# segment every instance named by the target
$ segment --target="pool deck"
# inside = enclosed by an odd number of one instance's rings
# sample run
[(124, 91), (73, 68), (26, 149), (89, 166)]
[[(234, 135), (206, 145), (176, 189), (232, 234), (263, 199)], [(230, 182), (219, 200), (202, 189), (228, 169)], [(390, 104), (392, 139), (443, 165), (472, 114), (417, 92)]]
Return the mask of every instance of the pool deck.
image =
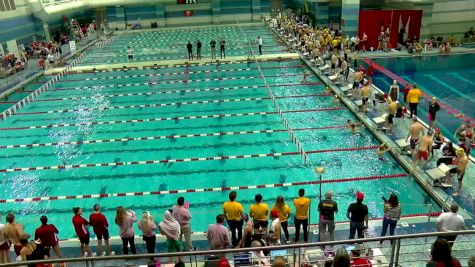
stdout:
[[(206, 65), (220, 63), (231, 63), (243, 61), (247, 61), (249, 58), (246, 56), (231, 56), (224, 59), (220, 59), (212, 60), (208, 58), (204, 58), (200, 60), (193, 60), (193, 61), (181, 59), (171, 60), (154, 61), (140, 62), (118, 63), (114, 64), (104, 64), (92, 66), (91, 65), (83, 66), (76, 66), (71, 69), (70, 72), (89, 72), (93, 70), (99, 71), (106, 70), (118, 70), (124, 68), (136, 68), (141, 69), (145, 67), (172, 67), (176, 66), (197, 65)], [(260, 61), (275, 60), (282, 59), (282, 60), (289, 59), (300, 59), (299, 55), (295, 53), (285, 53), (281, 54), (271, 54), (259, 56), (258, 59)], [(60, 68), (56, 68), (45, 71), (45, 75), (48, 75), (60, 73), (66, 68), (62, 67)]]
[[(392, 148), (390, 152), (413, 177), (417, 179), (420, 185), (424, 187), (426, 191), (442, 205), (448, 207), (452, 201), (456, 201), (464, 210), (461, 214), (467, 219), (473, 219), (474, 215), (475, 197), (475, 181), (469, 177), (475, 177), (475, 167), (473, 158), (471, 157), (472, 164), (469, 165), (464, 181), (463, 191), (461, 196), (451, 196), (453, 189), (444, 189), (432, 186), (430, 179), (425, 171), (435, 167), (435, 160), (433, 157), (424, 169), (412, 169), (412, 159), (403, 152), (400, 147), (396, 144), (396, 140), (407, 137), (410, 120), (407, 118), (395, 123), (395, 128), (392, 135), (386, 135), (378, 126), (375, 119), (384, 115), (385, 109), (380, 109), (366, 114), (360, 111), (358, 104), (356, 99), (352, 99), (344, 92), (341, 89), (349, 85), (346, 83), (328, 78), (331, 76), (318, 68), (316, 64), (309, 62), (299, 51), (298, 53), (301, 57), (320, 79), (326, 83), (343, 102), (366, 126), (382, 143), (388, 143)], [(290, 46), (290, 42), (283, 37), (278, 32), (274, 31), (285, 42)], [(378, 106), (382, 107), (385, 105), (381, 104)], [(350, 76), (348, 80), (352, 80)]]

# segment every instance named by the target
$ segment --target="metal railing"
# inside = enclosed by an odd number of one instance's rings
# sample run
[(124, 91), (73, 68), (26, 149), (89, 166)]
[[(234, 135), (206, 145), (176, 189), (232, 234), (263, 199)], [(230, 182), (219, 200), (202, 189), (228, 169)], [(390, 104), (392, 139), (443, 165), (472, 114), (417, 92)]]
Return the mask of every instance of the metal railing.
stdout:
[[(468, 259), (475, 254), (475, 230), (467, 230), (465, 231), (423, 233), (392, 236), (371, 238), (310, 243), (248, 248), (213, 250), (172, 253), (163, 253), (128, 255), (102, 256), (85, 258), (81, 257), (56, 259), (0, 264), (3, 267), (40, 264), (69, 263), (81, 263), (85, 266), (123, 266), (125, 261), (136, 265), (143, 264), (150, 264), (158, 259), (161, 263), (165, 263), (168, 258), (181, 257), (185, 263), (189, 263), (193, 266), (200, 266), (211, 261), (218, 261), (219, 257), (225, 257), (230, 261), (243, 260), (243, 256), (248, 256), (248, 263), (240, 266), (246, 266), (263, 265), (255, 262), (266, 261), (270, 263), (278, 256), (282, 256), (288, 264), (292, 264), (300, 266), (304, 263), (319, 266), (332, 259), (335, 250), (343, 248), (351, 254), (351, 251), (357, 249), (365, 254), (360, 256), (366, 258), (372, 262), (374, 266), (406, 266), (425, 263), (430, 260), (430, 248), (438, 236), (458, 236), (452, 250), (452, 256), (461, 261), (463, 266), (467, 266)], [(380, 241), (387, 241), (392, 244), (388, 246), (379, 246)], [(355, 242), (361, 244), (356, 247)], [(324, 247), (333, 249), (321, 249)], [(265, 250), (267, 255), (263, 255)]]

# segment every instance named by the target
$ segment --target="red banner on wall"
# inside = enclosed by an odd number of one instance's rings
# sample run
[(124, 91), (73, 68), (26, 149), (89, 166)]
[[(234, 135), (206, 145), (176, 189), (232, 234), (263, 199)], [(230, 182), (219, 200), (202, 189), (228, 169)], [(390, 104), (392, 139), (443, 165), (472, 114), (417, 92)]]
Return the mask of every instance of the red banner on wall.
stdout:
[(360, 40), (365, 32), (368, 37), (366, 48), (368, 49), (372, 46), (375, 50), (378, 46), (378, 37), (383, 27), (385, 32), (389, 27), (390, 37), (389, 44), (391, 48), (396, 48), (398, 39), (398, 33), (403, 27), (405, 32), (405, 39), (413, 40), (415, 38), (419, 39), (420, 37), (422, 14), (422, 10), (360, 10), (359, 14), (358, 33)]

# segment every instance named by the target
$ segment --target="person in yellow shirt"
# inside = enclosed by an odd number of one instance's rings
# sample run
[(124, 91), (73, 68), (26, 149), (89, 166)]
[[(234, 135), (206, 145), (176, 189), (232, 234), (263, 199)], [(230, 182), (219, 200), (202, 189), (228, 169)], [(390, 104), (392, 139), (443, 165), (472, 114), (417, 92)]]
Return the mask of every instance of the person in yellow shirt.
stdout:
[[(240, 240), (242, 239), (243, 215), (244, 212), (243, 207), (240, 203), (236, 201), (237, 194), (236, 191), (231, 191), (229, 194), (229, 200), (223, 204), (223, 213), (226, 217), (228, 225), (230, 229), (232, 238), (232, 244), (235, 248), (238, 245)], [(235, 236), (237, 232), (237, 237)]]
[(295, 213), (294, 221), (295, 227), (295, 236), (294, 240), (296, 243), (299, 242), (300, 234), (300, 226), (304, 227), (303, 228), (304, 242), (308, 242), (308, 212), (310, 203), (310, 199), (306, 197), (305, 196), (305, 191), (302, 187), (302, 189), (299, 189), (298, 194), (299, 194), (299, 198), (294, 199)]
[(255, 230), (259, 231), (260, 228), (262, 232), (267, 230), (268, 223), (267, 218), (269, 211), (268, 205), (264, 203), (262, 203), (262, 198), (263, 198), (261, 194), (257, 194), (256, 196), (255, 194), (255, 204), (250, 205), (250, 217), (253, 218), (254, 228)]
[(289, 238), (288, 227), (288, 218), (289, 220), (291, 214), (291, 210), (289, 206), (285, 204), (285, 202), (283, 196), (279, 195), (276, 200), (275, 204), (272, 209), (272, 211), (278, 211), (280, 224), (281, 224), (281, 227), (284, 232), (286, 240), (286, 244), (290, 242)]
[(417, 108), (419, 101), (420, 97), (422, 97), (422, 91), (414, 85), (413, 85), (411, 89), (409, 91), (407, 95), (407, 102), (409, 105), (410, 115), (411, 119), (413, 116), (417, 116)]

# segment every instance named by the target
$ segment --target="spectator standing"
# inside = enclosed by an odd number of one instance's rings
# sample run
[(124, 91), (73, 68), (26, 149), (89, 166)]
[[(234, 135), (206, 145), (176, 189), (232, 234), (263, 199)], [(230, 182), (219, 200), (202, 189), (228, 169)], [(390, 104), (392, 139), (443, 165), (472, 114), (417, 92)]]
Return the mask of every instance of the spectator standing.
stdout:
[(243, 221), (242, 219), (244, 211), (242, 204), (236, 201), (237, 195), (236, 191), (231, 191), (229, 194), (229, 200), (223, 204), (223, 214), (226, 216), (227, 222), (231, 232), (232, 244), (235, 248), (238, 245), (242, 238), (242, 233)]
[[(456, 203), (452, 203), (451, 207), (449, 212), (445, 212), (439, 215), (437, 219), (436, 225), (437, 231), (442, 232), (447, 232), (465, 230), (465, 222), (462, 216), (458, 214), (459, 207)], [(455, 235), (449, 235), (445, 236), (439, 236), (439, 238), (443, 238), (449, 242), (450, 247), (452, 247), (455, 240), (457, 236)]]
[(214, 39), (210, 41), (211, 55), (211, 59), (216, 59), (216, 42)]
[(299, 197), (295, 199), (294, 199), (293, 203), (295, 208), (295, 215), (294, 219), (295, 229), (295, 236), (294, 240), (296, 243), (299, 242), (300, 234), (300, 226), (304, 227), (303, 228), (303, 235), (304, 242), (308, 242), (308, 212), (310, 203), (310, 199), (306, 197), (305, 196), (305, 191), (302, 187), (298, 192)]
[(88, 228), (89, 223), (83, 216), (82, 218), (83, 211), (82, 209), (78, 207), (74, 207), (73, 209), (74, 215), (72, 219), (72, 221), (76, 234), (78, 237), (81, 244), (80, 247), (81, 255), (88, 256), (92, 256), (92, 252), (89, 245), (90, 241), (90, 234)]
[(409, 91), (407, 95), (407, 102), (409, 106), (410, 113), (410, 117), (417, 116), (417, 110), (419, 101), (422, 96), (422, 91), (414, 85), (413, 85), (411, 89)]
[(255, 230), (259, 230), (261, 228), (265, 230), (267, 229), (268, 224), (267, 217), (269, 213), (269, 209), (267, 204), (263, 203), (262, 202), (262, 198), (263, 198), (261, 194), (256, 194), (255, 197), (255, 204), (250, 205), (250, 217), (253, 218), (253, 222), (254, 228)]
[(177, 205), (175, 205), (174, 204), (172, 213), (173, 217), (177, 220), (180, 225), (180, 239), (181, 241), (184, 236), (185, 242), (185, 251), (189, 251), (193, 250), (193, 248), (191, 240), (191, 232), (192, 232), (190, 223), (192, 216), (190, 212), (189, 211), (189, 203), (185, 204), (185, 200), (184, 197), (179, 197), (177, 200)]
[(318, 206), (318, 210), (320, 214), (319, 218), (319, 226), (320, 242), (326, 241), (326, 233), (329, 232), (330, 241), (334, 241), (334, 233), (335, 225), (334, 216), (338, 211), (338, 206), (336, 202), (332, 198), (333, 194), (331, 191), (327, 191), (325, 195), (325, 199), (321, 201)]
[(59, 232), (57, 228), (52, 224), (48, 224), (48, 220), (47, 216), (41, 216), (40, 219), (42, 225), (38, 228), (36, 230), (34, 239), (36, 240), (40, 240), (42, 245), (47, 252), (51, 248), (52, 248), (58, 258), (61, 258), (62, 256), (59, 245), (59, 241), (57, 237), (57, 235)]
[(98, 255), (103, 255), (102, 244), (103, 239), (106, 247), (106, 255), (111, 255), (111, 250), (109, 240), (110, 236), (108, 231), (109, 225), (108, 220), (100, 210), (101, 208), (99, 204), (95, 204), (93, 207), (94, 212), (89, 216), (89, 221), (97, 238)]
[(220, 214), (216, 216), (216, 223), (214, 224), (209, 225), (207, 232), (207, 238), (210, 245), (210, 249), (215, 250), (224, 249), (228, 248), (230, 242), (228, 233), (228, 229), (223, 225), (225, 219), (225, 215), (221, 214)]
[(196, 47), (197, 45), (197, 60), (201, 60), (201, 54), (202, 42), (201, 44), (200, 40), (197, 40)]
[(138, 222), (138, 228), (142, 231), (143, 239), (146, 245), (147, 253), (155, 253), (155, 249), (156, 239), (155, 231), (157, 228), (157, 226), (154, 221), (149, 211), (144, 211), (142, 215), (142, 220)]
[(439, 110), (440, 110), (440, 106), (436, 99), (436, 97), (432, 97), (432, 98), (429, 104), (428, 114), (429, 126), (429, 130), (432, 129), (433, 129), (436, 118), (436, 115)]
[(245, 223), (243, 234), (243, 236), (240, 242), (239, 241), (238, 247), (243, 248), (251, 247), (252, 241), (252, 237), (254, 230), (253, 223), (249, 220), (249, 216), (246, 214), (243, 215), (243, 220)]
[[(164, 220), (159, 223), (159, 227), (161, 234), (166, 237), (167, 252), (171, 253), (176, 252), (180, 252), (182, 249), (179, 241), (181, 233), (180, 232), (180, 226), (178, 222), (172, 215), (172, 210), (167, 210), (164, 214)], [(182, 261), (179, 256), (179, 261)], [(170, 259), (171, 262), (174, 259)]]
[[(389, 232), (390, 236), (394, 236), (397, 223), (400, 218), (401, 214), (401, 208), (398, 199), (397, 195), (394, 193), (392, 193), (389, 198), (389, 200), (386, 200), (383, 196), (384, 204), (384, 213), (382, 229), (381, 236), (385, 236), (388, 228), (389, 226)], [(380, 244), (384, 243), (381, 239)], [(393, 241), (391, 241), (391, 244), (393, 244)]]
[(291, 211), (290, 207), (286, 204), (285, 203), (283, 196), (282, 197), (281, 195), (277, 197), (276, 202), (273, 208), (272, 207), (272, 211), (276, 210), (279, 214), (279, 220), (286, 239), (286, 243), (290, 243), (288, 228), (288, 219), (289, 219), (291, 215)]
[(128, 245), (130, 245), (130, 249), (132, 254), (136, 254), (136, 249), (134, 241), (134, 234), (133, 223), (137, 221), (136, 215), (134, 211), (130, 210), (125, 210), (125, 207), (119, 206), (116, 211), (115, 223), (119, 226), (120, 230), (120, 236), (122, 240), (123, 248), (123, 254), (126, 255), (128, 254)]
[(225, 54), (225, 46), (226, 42), (223, 38), (220, 42), (220, 54), (222, 59), (224, 56), (224, 59), (226, 55)]
[(349, 239), (355, 239), (355, 233), (357, 232), (359, 238), (364, 238), (364, 232), (368, 227), (368, 210), (367, 206), (363, 202), (364, 198), (364, 194), (358, 191), (356, 194), (357, 201), (351, 204), (348, 208), (347, 213), (347, 217), (350, 221), (350, 232)]
[(132, 49), (129, 45), (128, 47), (127, 53), (128, 57), (128, 61), (132, 61), (133, 59), (133, 54), (134, 54)]
[(431, 248), (431, 261), (425, 266), (432, 267), (460, 267), (462, 266), (460, 262), (451, 255), (451, 247), (450, 243), (446, 241), (448, 240), (442, 239), (437, 239), (433, 244)]
[[(41, 260), (46, 259), (47, 253), (47, 251), (43, 248), (42, 244), (38, 244), (33, 240), (29, 241), (30, 235), (28, 234), (23, 234), (21, 235), (20, 236), (20, 242), (22, 246), (20, 253), (21, 259), (21, 261), (28, 261)], [(39, 265), (34, 265), (37, 266)]]
[(193, 60), (193, 58), (192, 45), (190, 41), (188, 41), (187, 45), (186, 45), (188, 53), (189, 60)]
[(8, 263), (11, 261), (10, 256), (10, 252), (9, 254), (10, 248), (10, 243), (8, 239), (4, 236), (5, 225), (1, 223), (1, 214), (0, 216), (0, 263)]
[(257, 39), (258, 44), (259, 54), (262, 55), (262, 51), (263, 41), (261, 37), (259, 35)]
[(279, 214), (278, 210), (272, 210), (270, 214), (271, 220), (271, 226), (269, 232), (270, 238), (269, 242), (270, 244), (268, 245), (280, 245), (281, 243), (281, 235), (282, 229), (281, 224), (279, 218)]

